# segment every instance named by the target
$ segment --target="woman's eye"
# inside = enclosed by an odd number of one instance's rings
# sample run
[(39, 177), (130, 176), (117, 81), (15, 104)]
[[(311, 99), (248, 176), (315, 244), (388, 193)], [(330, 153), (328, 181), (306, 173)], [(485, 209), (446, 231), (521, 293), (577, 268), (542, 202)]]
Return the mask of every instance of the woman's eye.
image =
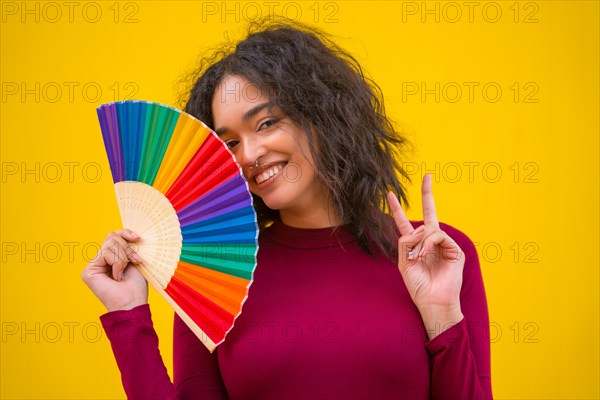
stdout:
[(273, 125), (278, 122), (278, 119), (270, 119), (265, 121), (259, 125), (259, 130), (262, 130), (267, 128)]
[(240, 141), (232, 139), (225, 141), (225, 142), (228, 148), (231, 149), (236, 146), (239, 142)]

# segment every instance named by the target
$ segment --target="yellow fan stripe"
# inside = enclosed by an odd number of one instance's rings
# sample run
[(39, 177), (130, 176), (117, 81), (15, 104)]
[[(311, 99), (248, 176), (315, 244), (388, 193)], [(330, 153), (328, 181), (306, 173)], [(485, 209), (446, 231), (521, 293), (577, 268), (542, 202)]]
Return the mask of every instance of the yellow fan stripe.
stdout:
[(182, 112), (179, 117), (155, 180), (153, 186), (162, 193), (166, 193), (176, 179), (180, 174), (209, 134), (212, 131), (198, 120)]

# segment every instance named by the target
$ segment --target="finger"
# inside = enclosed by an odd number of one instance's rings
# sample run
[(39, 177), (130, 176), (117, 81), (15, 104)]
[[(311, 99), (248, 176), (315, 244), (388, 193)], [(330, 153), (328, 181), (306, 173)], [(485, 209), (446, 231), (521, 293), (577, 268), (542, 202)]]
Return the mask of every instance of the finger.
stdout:
[(432, 192), (432, 183), (431, 174), (425, 174), (422, 185), (422, 198), (423, 214), (425, 225), (432, 228), (439, 229), (439, 225), (437, 217), (435, 205)]
[(110, 235), (111, 238), (119, 243), (124, 251), (128, 259), (132, 262), (137, 264), (142, 261), (140, 256), (136, 252), (137, 248), (130, 243), (130, 241), (137, 242), (140, 238), (138, 235), (127, 229), (126, 229), (115, 232), (114, 231), (114, 235)]
[(137, 253), (137, 247), (131, 245), (129, 242), (136, 242), (141, 239), (139, 235), (132, 231), (128, 229), (124, 229), (116, 232), (116, 233), (121, 235), (127, 242), (124, 249), (130, 261), (135, 264), (138, 264), (142, 262), (141, 257)]
[(105, 263), (101, 263), (103, 264), (91, 262), (82, 270), (81, 276), (82, 280), (89, 286), (91, 281), (99, 276), (107, 278), (107, 273), (111, 268)]
[[(446, 260), (457, 261), (462, 257), (462, 251), (456, 242), (451, 237), (441, 230), (438, 230), (424, 238), (424, 244), (419, 253), (419, 257), (423, 257), (429, 254), (434, 254)], [(440, 248), (436, 250), (436, 245)]]
[(129, 229), (124, 229), (114, 232), (124, 239), (131, 242), (135, 242), (139, 240), (141, 238), (137, 234)]
[(112, 276), (115, 281), (120, 281), (122, 277), (122, 272), (127, 266), (130, 260), (126, 257), (124, 249), (115, 243), (115, 245), (108, 248), (107, 261), (112, 267)]
[(412, 233), (414, 229), (412, 225), (406, 216), (397, 198), (394, 193), (390, 191), (387, 196), (388, 204), (392, 212), (393, 217), (396, 224), (402, 236), (408, 235)]
[(126, 253), (127, 257), (132, 263), (137, 264), (138, 264), (142, 262), (141, 257), (136, 253), (134, 248), (129, 244), (128, 243), (124, 249)]
[(425, 228), (422, 224), (409, 235), (402, 236), (399, 240), (399, 259), (402, 264), (412, 260), (416, 259), (419, 252), (423, 243), (422, 242), (425, 230)]
[(145, 279), (141, 273), (134, 265), (130, 264), (129, 265), (128, 264), (123, 272), (123, 277), (122, 281), (125, 282), (133, 282), (137, 280), (141, 277), (145, 280)]
[(109, 249), (107, 261), (112, 267), (112, 275), (114, 280), (121, 280), (121, 274), (129, 262), (134, 258), (136, 263), (140, 261), (139, 256), (136, 255), (131, 247), (116, 231), (115, 233), (109, 235), (109, 238), (106, 243), (106, 248)]

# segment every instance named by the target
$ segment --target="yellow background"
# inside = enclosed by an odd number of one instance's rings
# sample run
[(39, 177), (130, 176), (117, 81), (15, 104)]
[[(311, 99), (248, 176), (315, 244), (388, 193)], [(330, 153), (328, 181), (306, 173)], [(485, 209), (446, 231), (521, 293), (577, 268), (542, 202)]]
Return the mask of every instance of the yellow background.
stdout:
[[(424, 170), (439, 170), (434, 177), (434, 191), (440, 220), (461, 229), (477, 244), (487, 291), (492, 327), (492, 383), (496, 399), (599, 398), (598, 122), (599, 3), (595, 1), (476, 2), (472, 9), (462, 3), (369, 1), (301, 2), (275, 2), (275, 11), (314, 24), (337, 36), (382, 88), (390, 116), (408, 131), (416, 149), (404, 159), (413, 172), (411, 219), (421, 219), (419, 182)], [(95, 109), (99, 104), (130, 97), (174, 104), (181, 88), (175, 83), (192, 68), (203, 49), (219, 44), (227, 31), (232, 38), (240, 37), (247, 19), (269, 10), (265, 3), (221, 2), (168, 1), (50, 3), (2, 1), (1, 32), (2, 257), (1, 278), (1, 398), (124, 398), (116, 363), (97, 319), (105, 310), (80, 279), (80, 273), (108, 231), (119, 229), (119, 218)], [(163, 357), (171, 374), (172, 311), (153, 290), (150, 299)], [(434, 91), (421, 98), (422, 89)], [(503, 93), (495, 99), (498, 86)]]

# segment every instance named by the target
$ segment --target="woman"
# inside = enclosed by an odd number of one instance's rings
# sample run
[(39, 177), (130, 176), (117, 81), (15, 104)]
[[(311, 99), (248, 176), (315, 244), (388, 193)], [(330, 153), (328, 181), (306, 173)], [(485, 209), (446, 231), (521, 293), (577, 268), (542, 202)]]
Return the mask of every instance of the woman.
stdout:
[(364, 76), (357, 62), (323, 35), (298, 24), (268, 20), (252, 27), (247, 38), (232, 51), (223, 50), (203, 62), (184, 110), (212, 126), (240, 162), (254, 198), (260, 226), (258, 264), (246, 304), (225, 342), (211, 355), (176, 314), (174, 326), (174, 381), (172, 385), (161, 358), (149, 308), (147, 283), (132, 264), (141, 262), (130, 244), (139, 238), (129, 230), (109, 233), (97, 258), (81, 273), (84, 281), (109, 310), (101, 318), (121, 372), (128, 398), (253, 398), (321, 398), (397, 398), (491, 398), (488, 314), (483, 284), (474, 245), (462, 232), (438, 222), (428, 174), (422, 184), (424, 223), (408, 221), (394, 192), (406, 203), (406, 194), (397, 177), (406, 175), (396, 160), (403, 141), (386, 117), (378, 87)]

